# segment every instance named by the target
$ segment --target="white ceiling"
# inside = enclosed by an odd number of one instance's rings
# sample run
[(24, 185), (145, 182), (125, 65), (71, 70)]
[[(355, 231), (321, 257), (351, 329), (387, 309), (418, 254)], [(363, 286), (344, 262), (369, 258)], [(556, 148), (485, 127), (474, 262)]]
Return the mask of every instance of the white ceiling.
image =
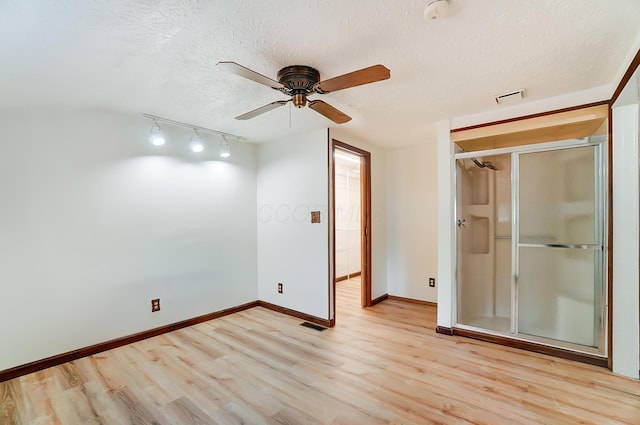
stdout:
[(422, 15), (427, 0), (258, 0), (55, 0), (0, 0), (0, 106), (71, 105), (104, 107), (134, 113), (148, 113), (236, 134), (259, 142), (310, 129), (334, 126), (332, 122), (307, 108), (299, 110), (285, 106), (248, 121), (237, 121), (233, 117), (286, 96), (266, 87), (215, 68), (219, 60), (235, 61), (275, 80), (278, 69), (297, 63), (317, 67), (323, 80), (378, 63), (389, 67), (392, 79), (324, 95), (322, 99), (353, 117), (353, 121), (342, 125), (346, 133), (388, 147), (415, 144), (431, 137), (436, 120), (487, 111), (497, 107), (492, 96), (526, 87), (528, 102), (614, 83), (640, 35), (640, 0), (451, 0), (449, 17), (426, 23)]

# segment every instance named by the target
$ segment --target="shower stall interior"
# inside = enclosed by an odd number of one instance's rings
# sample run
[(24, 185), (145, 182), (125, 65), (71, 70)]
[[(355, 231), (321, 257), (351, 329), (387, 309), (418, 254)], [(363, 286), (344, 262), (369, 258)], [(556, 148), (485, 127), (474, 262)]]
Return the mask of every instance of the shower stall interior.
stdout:
[(584, 139), (520, 146), (476, 152), (457, 152), (456, 157), (456, 197), (457, 256), (456, 327), (602, 356), (606, 354), (605, 321), (606, 287), (605, 283), (606, 199), (606, 136), (593, 136)]

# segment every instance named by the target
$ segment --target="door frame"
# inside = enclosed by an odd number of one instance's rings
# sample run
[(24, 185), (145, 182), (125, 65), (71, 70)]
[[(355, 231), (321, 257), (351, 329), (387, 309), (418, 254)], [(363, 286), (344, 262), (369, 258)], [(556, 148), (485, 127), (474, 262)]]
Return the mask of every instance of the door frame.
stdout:
[(361, 243), (361, 307), (372, 307), (371, 275), (372, 265), (371, 223), (372, 219), (371, 194), (371, 153), (335, 139), (331, 139), (330, 148), (330, 210), (333, 218), (330, 225), (330, 249), (332, 254), (330, 280), (330, 292), (332, 300), (330, 307), (330, 322), (335, 325), (336, 287), (336, 274), (335, 219), (335, 167), (334, 154), (336, 150), (343, 151), (361, 158), (360, 171)]

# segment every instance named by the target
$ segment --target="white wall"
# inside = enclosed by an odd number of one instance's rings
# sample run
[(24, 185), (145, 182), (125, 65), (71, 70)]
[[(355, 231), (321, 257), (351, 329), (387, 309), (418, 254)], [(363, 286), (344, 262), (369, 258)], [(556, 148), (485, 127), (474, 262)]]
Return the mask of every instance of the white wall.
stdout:
[[(640, 188), (639, 151), (638, 146), (640, 142), (640, 69), (637, 69), (612, 107), (613, 117), (613, 244), (613, 300), (614, 304), (613, 317), (613, 372), (638, 379), (640, 366), (640, 265), (638, 261), (640, 254)], [(635, 46), (621, 66), (618, 79), (622, 78), (630, 63), (640, 47), (640, 34), (636, 39)]]
[(421, 145), (390, 151), (387, 155), (388, 179), (388, 203), (389, 207), (388, 218), (388, 276), (389, 294), (402, 297), (437, 302), (437, 285), (434, 289), (428, 286), (429, 277), (437, 278), (437, 240), (438, 236), (437, 219), (438, 214), (437, 169), (437, 143), (433, 140)]
[[(167, 126), (169, 144), (158, 150), (147, 142), (151, 122), (141, 117), (95, 110), (55, 109), (23, 110), (0, 110), (0, 280), (1, 284), (0, 309), (1, 370), (72, 350), (249, 302), (257, 299), (256, 198), (255, 147), (245, 144), (232, 144), (233, 156), (221, 162), (214, 153), (195, 154), (187, 152), (189, 130)], [(150, 299), (160, 297), (162, 311), (151, 314)]]
[(617, 85), (613, 83), (581, 91), (535, 101), (526, 101), (509, 105), (496, 105), (494, 109), (471, 115), (459, 117), (453, 117), (450, 121), (452, 129), (462, 128), (470, 126), (525, 116), (570, 107), (608, 100), (611, 96)]
[[(324, 319), (329, 319), (329, 273), (328, 238), (328, 146), (327, 130), (323, 129), (283, 140), (260, 145), (258, 149), (258, 173), (257, 177), (258, 199), (258, 285), (259, 299), (271, 303)], [(321, 224), (311, 224), (310, 211), (321, 210)], [(283, 294), (277, 294), (277, 282), (283, 283)]]
[(371, 153), (371, 186), (372, 224), (371, 234), (372, 252), (372, 300), (388, 293), (387, 274), (387, 165), (387, 153), (384, 149), (369, 144), (352, 136), (340, 128), (330, 128), (330, 139), (335, 139), (339, 141), (361, 149)]
[(639, 308), (640, 292), (638, 287), (640, 276), (638, 259), (640, 255), (639, 202), (639, 192), (640, 188), (638, 162), (639, 155), (638, 146), (640, 139), (639, 131), (640, 113), (636, 91), (636, 103), (613, 107), (613, 254), (613, 372), (637, 378), (640, 367), (640, 315)]
[(438, 270), (437, 325), (443, 327), (450, 328), (453, 324), (455, 281), (455, 248), (454, 211), (454, 203), (456, 192), (453, 175), (454, 170), (453, 159), (453, 144), (450, 139), (450, 124), (448, 120), (444, 120), (437, 123), (438, 202), (437, 201), (438, 215)]

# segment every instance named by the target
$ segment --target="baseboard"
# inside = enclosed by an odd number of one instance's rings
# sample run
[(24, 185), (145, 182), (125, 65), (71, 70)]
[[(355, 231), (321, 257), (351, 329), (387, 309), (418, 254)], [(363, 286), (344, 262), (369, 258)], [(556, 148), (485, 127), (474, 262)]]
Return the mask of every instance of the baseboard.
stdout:
[(248, 303), (171, 324), (97, 344), (50, 357), (1, 371), (0, 372), (0, 383), (6, 381), (51, 367), (126, 345), (176, 330), (204, 322), (224, 316), (246, 310), (260, 305), (258, 301), (253, 301)]
[(337, 282), (346, 280), (356, 277), (361, 276), (361, 272), (356, 272), (354, 273), (338, 277), (336, 277), (335, 281)]
[(463, 329), (453, 328), (451, 334), (475, 339), (498, 344), (510, 347), (552, 356), (556, 357), (608, 368), (608, 358), (573, 351), (560, 348), (552, 347), (532, 342), (517, 340), (510, 338)]
[(280, 306), (264, 301), (257, 301), (258, 306), (280, 313), (295, 317), (300, 319), (326, 327), (332, 327), (332, 321), (330, 320), (324, 319), (304, 313), (284, 307)]
[(442, 334), (445, 335), (450, 335), (448, 336), (454, 335), (454, 331), (452, 328), (441, 326), (437, 326), (436, 329), (436, 333)]
[(389, 298), (388, 294), (383, 294), (382, 296), (378, 297), (375, 299), (371, 301), (371, 306), (373, 306)]
[(388, 295), (388, 299), (414, 303), (419, 304), (426, 305), (434, 307), (437, 307), (437, 303), (421, 300), (416, 299), (397, 296), (392, 295)]

